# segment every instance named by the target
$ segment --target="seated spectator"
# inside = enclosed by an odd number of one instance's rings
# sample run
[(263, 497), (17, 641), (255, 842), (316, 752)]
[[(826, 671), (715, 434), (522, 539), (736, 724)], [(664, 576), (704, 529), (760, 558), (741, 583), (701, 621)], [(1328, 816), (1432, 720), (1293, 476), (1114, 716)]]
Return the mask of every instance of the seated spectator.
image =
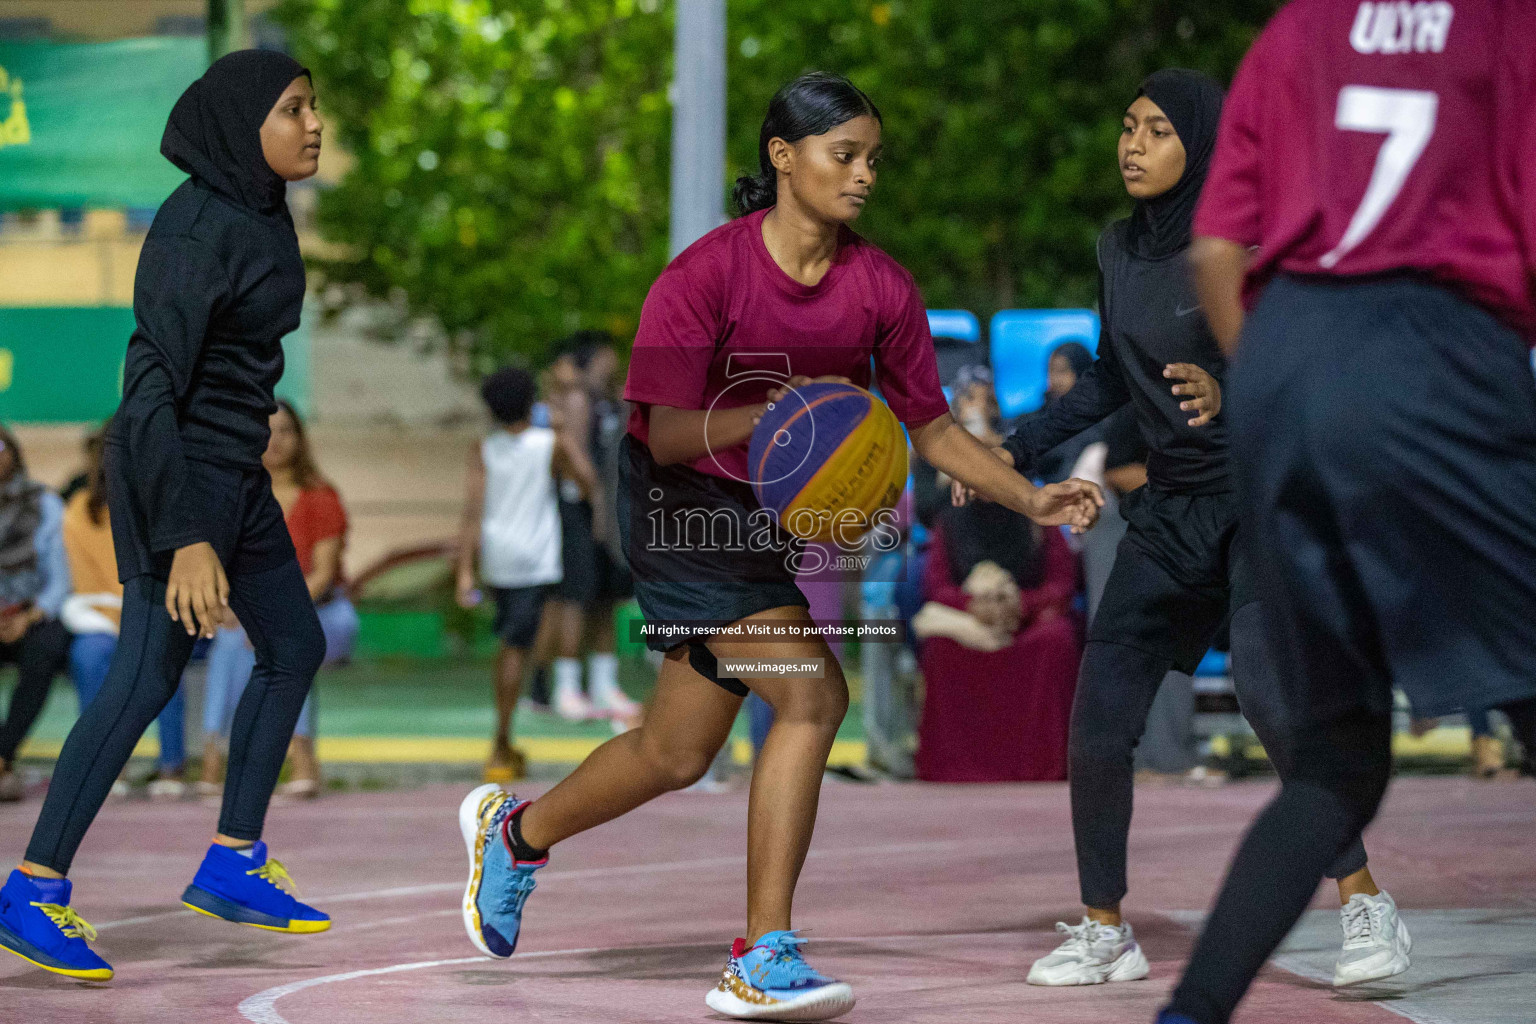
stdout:
[(1071, 611), (1077, 580), (1076, 561), (1059, 529), (1043, 529), (1001, 505), (977, 502), (944, 511), (936, 525), (923, 575), (925, 603), (912, 625), (921, 638), (920, 663), (926, 689), (915, 764), (919, 779), (965, 782), (1062, 780), (1066, 777), (1068, 724), (1081, 650), (1078, 621)]
[[(323, 666), (350, 659), (358, 630), (358, 616), (344, 589), (341, 568), (348, 521), (338, 493), (319, 473), (300, 417), (290, 403), (279, 399), (279, 410), (271, 416), (271, 438), (262, 460), (272, 479), (273, 493), (281, 507), (327, 643)], [(255, 651), (238, 621), (232, 621), (217, 633), (210, 648), (204, 714), (205, 751), (201, 792), (215, 792), (222, 759), (221, 745), (228, 735), (237, 705), (255, 666)], [(277, 793), (304, 798), (317, 796), (321, 786), (320, 768), (315, 749), (316, 724), (315, 697), (318, 681), (304, 701), (289, 752), (292, 763), (291, 779), (278, 788)]]
[[(104, 430), (91, 433), (85, 441), (86, 466), (81, 486), (75, 488), (63, 512), (63, 543), (75, 592), (63, 603), (62, 620), (73, 636), (69, 648), (69, 664), (81, 711), (93, 700), (105, 682), (118, 641), (123, 591), (119, 580), (102, 467)], [(186, 761), (184, 688), (179, 688), (157, 718), (160, 746), (156, 771), (148, 781), (151, 797), (176, 799), (186, 792), (182, 777)], [(120, 794), (126, 791), (126, 783), (118, 782), (113, 791)]]
[[(1094, 362), (1094, 356), (1083, 343), (1069, 340), (1056, 347), (1048, 359), (1047, 388), (1040, 412), (1048, 409), (1074, 387), (1078, 377)], [(1087, 446), (1104, 437), (1101, 426), (1094, 426), (1044, 454), (1035, 464), (1035, 473), (1044, 483), (1058, 482), (1069, 477), (1072, 467)]]
[(59, 497), (29, 477), (21, 450), (12, 432), (0, 425), (0, 663), (16, 664), (19, 676), (0, 730), (0, 801), (16, 801), (24, 795), (21, 780), (13, 770), (16, 753), (43, 708), (54, 677), (65, 669), (70, 636), (58, 617), (70, 587), (69, 567), (65, 558), (62, 535), (63, 507)]

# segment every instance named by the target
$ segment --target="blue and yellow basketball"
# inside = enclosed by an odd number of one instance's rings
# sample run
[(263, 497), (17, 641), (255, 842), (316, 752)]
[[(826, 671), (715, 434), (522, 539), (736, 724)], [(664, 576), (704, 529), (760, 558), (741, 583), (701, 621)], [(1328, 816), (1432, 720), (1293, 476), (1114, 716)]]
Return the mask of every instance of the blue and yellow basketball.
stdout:
[(900, 425), (892, 411), (870, 392), (851, 384), (813, 383), (793, 390), (764, 413), (749, 444), (749, 479), (760, 505), (777, 513), (784, 529), (803, 540), (851, 543), (871, 527), (879, 510), (893, 507), (903, 491), (907, 475), (907, 443)]

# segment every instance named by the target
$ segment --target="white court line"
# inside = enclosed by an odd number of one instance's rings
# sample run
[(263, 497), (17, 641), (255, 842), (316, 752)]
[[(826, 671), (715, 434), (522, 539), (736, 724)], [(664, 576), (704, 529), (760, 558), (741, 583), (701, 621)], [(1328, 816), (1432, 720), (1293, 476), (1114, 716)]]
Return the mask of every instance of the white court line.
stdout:
[[(1315, 969), (1308, 964), (1305, 957), (1297, 953), (1288, 953), (1277, 950), (1266, 963), (1287, 972), (1328, 987), (1336, 992), (1348, 992), (1350, 989), (1338, 989), (1333, 986), (1333, 973)], [(1181, 909), (1153, 911), (1158, 915), (1193, 933), (1198, 938), (1202, 931), (1207, 915), (1205, 911)], [(1360, 1000), (1389, 1011), (1416, 1024), (1457, 1024), (1446, 1019), (1431, 1016), (1394, 1004), (1401, 996), (1380, 1000)]]
[[(276, 1002), (289, 994), (320, 985), (346, 981), (364, 977), (446, 966), (495, 963), (496, 959), (478, 955), (471, 957), (415, 962), (354, 971), (308, 979), (270, 988), (245, 999), (237, 1007), (238, 1012), (253, 1024), (292, 1024), (275, 1009)], [(645, 950), (694, 948), (705, 944), (695, 943), (652, 944), (606, 947), (588, 947), (515, 954), (511, 959), (512, 963), (525, 960)], [(1020, 931), (994, 931), (941, 933), (911, 933), (896, 935), (821, 938), (819, 942), (881, 942), (924, 941), (1024, 933)]]
[(150, 922), (163, 919), (185, 916), (193, 916), (192, 911), (184, 910), (168, 911), (116, 920), (103, 923), (94, 926), (98, 931)]
[[(1269, 963), (1283, 970), (1334, 989), (1332, 973), (1315, 970), (1308, 965), (1302, 956), (1276, 952), (1271, 958)], [(1395, 1014), (1417, 1024), (1452, 1024), (1442, 1019), (1424, 1016), (1394, 1004), (1394, 999), (1372, 1000), (1372, 1004)]]
[[(382, 974), (480, 962), (494, 962), (493, 958), (473, 957), (425, 961), (355, 971), (294, 982), (264, 990), (239, 1003), (238, 1012), (253, 1024), (291, 1024), (275, 1010), (275, 1002), (284, 996), (317, 985)], [(809, 858), (820, 859), (915, 853), (930, 853), (1004, 845), (1009, 852), (1024, 855), (1031, 852), (1023, 837), (1010, 835), (983, 840), (947, 840), (868, 846), (809, 852)], [(713, 867), (744, 867), (745, 856), (738, 856), (601, 868), (578, 869), (545, 874), (546, 879), (648, 874)], [(328, 902), (353, 901), (439, 891), (460, 891), (462, 885), (456, 882), (345, 894), (323, 898)], [(512, 960), (565, 956), (636, 949), (675, 948), (680, 947), (651, 944), (642, 946), (598, 947), (516, 954)], [(1140, 830), (1140, 835), (1166, 838), (1231, 831), (1226, 825), (1194, 825)], [(825, 939), (821, 941), (902, 941), (1011, 933), (993, 931), (985, 932), (946, 933)], [(401, 923), (423, 915), (407, 915)], [(426, 912), (433, 917), (442, 912)]]
[[(1054, 842), (1032, 848), (1026, 837), (1010, 835), (978, 840), (942, 840), (809, 851), (808, 860), (826, 860), (877, 855), (928, 854), (991, 847), (1004, 847), (1005, 851), (1022, 856), (1057, 846)], [(671, 872), (746, 866), (746, 856), (735, 856), (543, 872), (540, 882), (568, 879), (623, 877)], [(316, 904), (344, 903), (463, 891), (464, 882), (453, 881), (312, 897)], [(1171, 838), (1219, 833), (1231, 830), (1224, 825), (1188, 825), (1162, 828), (1142, 828), (1136, 831), (1138, 838)], [(94, 926), (100, 931), (193, 914), (187, 910), (174, 910), (110, 921)]]
[[(744, 865), (746, 858), (738, 856), (680, 861), (646, 865), (628, 865), (609, 868), (596, 868), (546, 872), (540, 881), (564, 878), (583, 878), (603, 876), (621, 876), (683, 870), (693, 870)], [(312, 897), (315, 903), (333, 904), (463, 891), (463, 882), (435, 883)], [(98, 931), (182, 916), (192, 916), (192, 911), (178, 910), (144, 915), (106, 922), (95, 926)]]
[(363, 930), (368, 930), (410, 923), (431, 918), (462, 915), (462, 910), (458, 907), (447, 908), (379, 919), (369, 920), (351, 924), (334, 925), (326, 934), (342, 932), (350, 933)]

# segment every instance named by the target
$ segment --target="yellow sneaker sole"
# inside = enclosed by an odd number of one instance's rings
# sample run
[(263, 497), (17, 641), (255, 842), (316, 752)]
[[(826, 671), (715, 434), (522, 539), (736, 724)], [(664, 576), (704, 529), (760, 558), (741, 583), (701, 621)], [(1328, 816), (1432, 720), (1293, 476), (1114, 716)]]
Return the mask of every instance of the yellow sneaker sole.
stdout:
[(78, 970), (54, 967), (36, 961), (7, 946), (0, 946), (5, 951), (32, 965), (48, 972), (78, 980), (101, 981), (111, 980), (115, 974), (111, 968), (100, 969)]
[(225, 922), (275, 932), (293, 934), (311, 934), (327, 931), (331, 926), (331, 921), (291, 920), (287, 927), (270, 926), (245, 922), (233, 921), (183, 901), (183, 906), (199, 914)]

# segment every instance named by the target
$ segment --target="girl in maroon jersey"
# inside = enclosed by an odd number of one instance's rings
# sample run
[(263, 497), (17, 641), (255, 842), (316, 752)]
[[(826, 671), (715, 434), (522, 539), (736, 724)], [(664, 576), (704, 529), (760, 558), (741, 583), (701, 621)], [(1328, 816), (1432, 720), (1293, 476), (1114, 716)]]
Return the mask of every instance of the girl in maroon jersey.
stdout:
[[(746, 479), (746, 445), (766, 404), (811, 379), (871, 384), (873, 376), (923, 459), (984, 495), (1048, 525), (1090, 526), (1102, 501), (1094, 485), (1074, 480), (1037, 490), (951, 420), (939, 380), (923, 302), (911, 277), (898, 263), (849, 229), (870, 197), (881, 147), (881, 117), (870, 99), (842, 77), (811, 73), (788, 84), (773, 98), (760, 136), (760, 174), (741, 178), (734, 194), (743, 216), (705, 236), (675, 259), (653, 286), (643, 309), (624, 397), (637, 404), (620, 464), (620, 521), (639, 603), (648, 623), (681, 625), (685, 632), (649, 642), (666, 656), (643, 726), (599, 747), (571, 776), (535, 802), (517, 802), (491, 786), (472, 791), (460, 811), (473, 868), (463, 910), (472, 942), (491, 955), (510, 956), (520, 927), (521, 909), (549, 847), (700, 778), (725, 741), (746, 693), (757, 692), (776, 716), (755, 768), (749, 813), (747, 930), (707, 1000), (712, 1009), (740, 1018), (826, 1019), (852, 1007), (851, 988), (814, 972), (801, 957), (791, 923), (791, 898), (813, 831), (822, 773), (849, 696), (833, 651), (817, 636), (783, 642), (725, 636), (700, 621), (810, 627), (805, 599), (793, 580), (798, 552), (774, 523), (765, 545), (739, 542), (764, 516)], [(721, 677), (717, 658), (817, 658), (825, 668), (822, 678)], [(731, 526), (724, 545), (648, 535), (654, 524), (693, 510)]]

